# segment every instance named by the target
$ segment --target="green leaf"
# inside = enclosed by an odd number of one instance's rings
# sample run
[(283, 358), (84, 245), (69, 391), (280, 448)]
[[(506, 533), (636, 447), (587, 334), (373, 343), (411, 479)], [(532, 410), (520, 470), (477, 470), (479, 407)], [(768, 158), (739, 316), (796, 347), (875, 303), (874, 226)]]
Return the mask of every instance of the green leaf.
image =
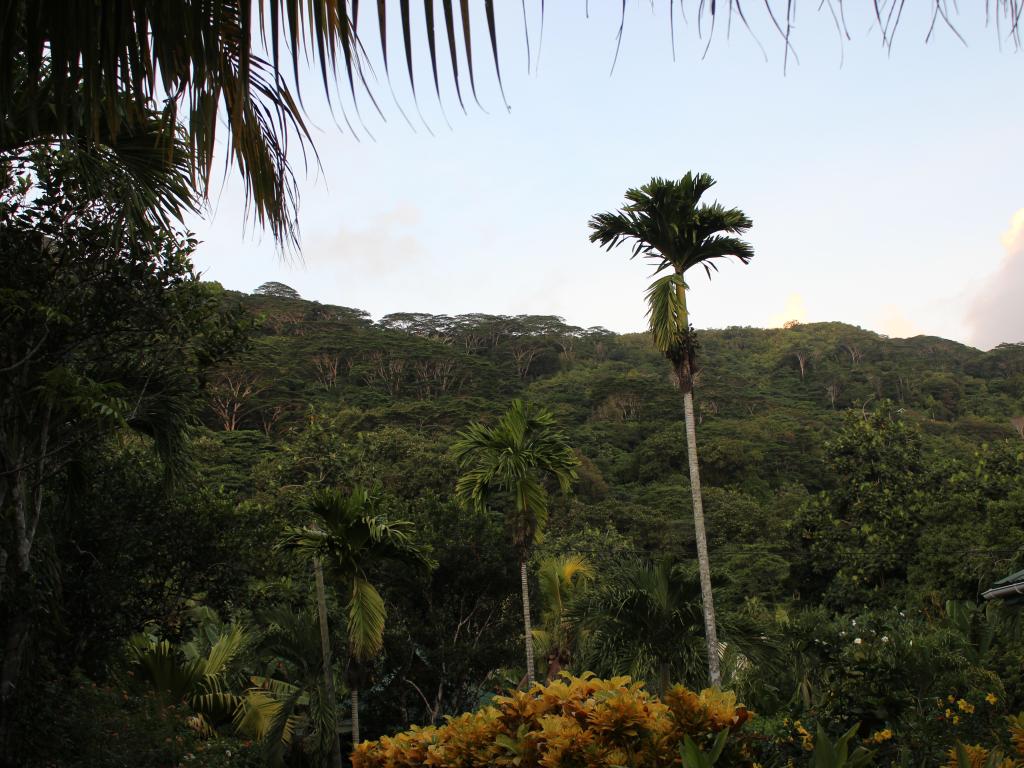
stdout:
[(386, 613), (382, 597), (373, 585), (361, 578), (353, 579), (351, 596), (347, 609), (348, 621), (347, 634), (351, 655), (358, 660), (366, 661), (377, 655), (382, 647)]

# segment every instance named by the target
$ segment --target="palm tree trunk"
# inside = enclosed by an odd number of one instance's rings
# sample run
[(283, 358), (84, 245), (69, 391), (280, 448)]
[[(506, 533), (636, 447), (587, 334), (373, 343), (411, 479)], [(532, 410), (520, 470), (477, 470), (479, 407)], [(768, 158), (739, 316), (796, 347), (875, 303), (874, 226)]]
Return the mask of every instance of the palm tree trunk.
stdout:
[(353, 687), (351, 691), (351, 729), (353, 749), (360, 743), (360, 737), (359, 732), (360, 728), (359, 719), (359, 697), (358, 688)]
[(527, 571), (527, 562), (524, 554), (520, 561), (520, 570), (522, 594), (524, 629), (527, 666), (527, 688), (531, 687), (535, 680), (535, 671), (534, 650), (533, 646)]
[(721, 687), (721, 679), (718, 640), (703, 511), (692, 395), (693, 383), (693, 365), (695, 348), (688, 316), (685, 283), (679, 283), (676, 288), (680, 309), (679, 323), (686, 336), (686, 348), (677, 368), (680, 388), (683, 394), (684, 416), (689, 471), (701, 593), (707, 645), (709, 680), (712, 687)]
[[(323, 673), (325, 690), (332, 712), (336, 712), (337, 703), (332, 669), (331, 650), (328, 631), (325, 582), (324, 581), (322, 562), (318, 557), (314, 562), (314, 569), (316, 584), (318, 612), (323, 661)], [(332, 755), (335, 768), (342, 768), (342, 759), (335, 714), (335, 719), (332, 725)]]
[(711, 581), (709, 560), (703, 512), (693, 407), (691, 375), (689, 361), (685, 359), (682, 363), (683, 372), (679, 379), (683, 391), (683, 398), (688, 460), (699, 572), (707, 646), (709, 679), (711, 687), (721, 687), (721, 678), (716, 623)]

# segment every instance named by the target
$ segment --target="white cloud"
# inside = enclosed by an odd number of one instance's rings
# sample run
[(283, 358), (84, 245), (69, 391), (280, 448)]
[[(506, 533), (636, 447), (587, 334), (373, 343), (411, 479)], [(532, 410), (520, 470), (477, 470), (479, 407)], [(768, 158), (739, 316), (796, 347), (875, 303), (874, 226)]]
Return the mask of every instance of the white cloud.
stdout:
[(982, 348), (991, 348), (1002, 342), (1015, 342), (1024, 341), (1024, 307), (1022, 303), (1024, 287), (1024, 207), (1015, 213), (1008, 229), (1001, 238), (1006, 254), (996, 270), (984, 280), (980, 289), (974, 295), (966, 318), (972, 330), (971, 337), (973, 343)]
[(379, 276), (407, 269), (425, 255), (423, 246), (417, 237), (416, 228), (421, 219), (421, 212), (414, 205), (402, 204), (371, 219), (365, 227), (354, 229), (341, 226), (326, 235), (311, 237), (304, 251), (306, 265), (314, 269), (325, 267), (358, 276)]

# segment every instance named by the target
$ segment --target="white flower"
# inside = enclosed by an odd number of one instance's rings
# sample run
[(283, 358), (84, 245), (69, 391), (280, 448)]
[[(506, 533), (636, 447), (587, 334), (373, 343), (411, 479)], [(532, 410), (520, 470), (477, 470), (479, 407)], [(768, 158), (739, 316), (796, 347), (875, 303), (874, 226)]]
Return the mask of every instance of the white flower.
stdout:
[(862, 644), (862, 639), (858, 637), (853, 640), (854, 645), (855, 644)]
[(232, 754), (230, 749), (226, 749), (228, 750), (225, 750), (225, 754), (227, 757), (231, 757), (231, 753)]
[(856, 626), (856, 621), (855, 619), (851, 619), (851, 624), (854, 626)]
[(885, 635), (884, 634), (881, 638), (881, 640), (883, 643), (887, 643), (889, 640), (889, 638)]

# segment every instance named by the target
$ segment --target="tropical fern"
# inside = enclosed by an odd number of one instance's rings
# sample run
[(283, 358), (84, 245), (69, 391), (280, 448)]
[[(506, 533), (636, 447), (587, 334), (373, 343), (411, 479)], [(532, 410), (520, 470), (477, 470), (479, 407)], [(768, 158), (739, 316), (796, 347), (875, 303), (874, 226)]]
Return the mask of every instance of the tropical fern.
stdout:
[(191, 657), (165, 640), (140, 642), (131, 648), (139, 672), (138, 678), (150, 684), (167, 703), (186, 703), (194, 713), (198, 730), (210, 736), (219, 724), (231, 721), (241, 703), (241, 696), (229, 690), (235, 662), (250, 643), (251, 637), (241, 625), (232, 624), (219, 633), (205, 654), (198, 654), (193, 643)]

